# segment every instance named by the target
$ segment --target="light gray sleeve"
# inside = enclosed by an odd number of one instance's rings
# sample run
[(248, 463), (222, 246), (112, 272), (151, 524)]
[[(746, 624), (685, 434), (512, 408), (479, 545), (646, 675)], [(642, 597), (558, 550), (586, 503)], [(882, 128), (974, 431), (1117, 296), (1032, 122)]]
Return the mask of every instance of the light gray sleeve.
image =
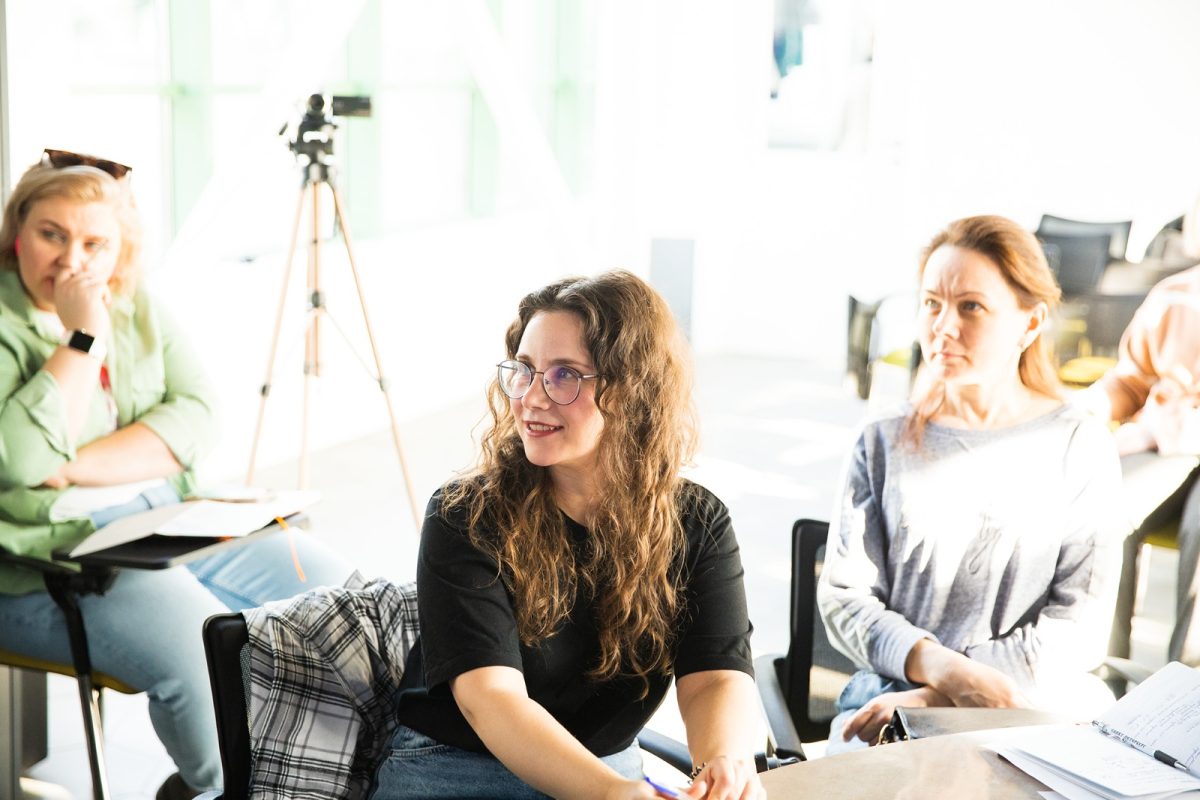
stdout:
[(1049, 685), (1065, 677), (1090, 671), (1101, 663), (1106, 653), (1113, 619), (1123, 538), (1129, 532), (1118, 504), (1120, 493), (1120, 466), (1112, 437), (1102, 424), (1090, 419), (1081, 421), (1070, 438), (1064, 458), (1064, 491), (1068, 498), (1066, 518), (1072, 524), (1061, 545), (1046, 605), (1039, 611), (1036, 618), (991, 641), (968, 647), (966, 656), (995, 667), (1026, 685)]
[(886, 605), (889, 592), (887, 561), (890, 521), (885, 518), (876, 488), (882, 485), (885, 474), (886, 459), (881, 447), (867, 448), (868, 429), (859, 437), (846, 468), (843, 487), (831, 526), (823, 569), (818, 588), (818, 606), (832, 644), (860, 667), (891, 678), (905, 679), (905, 662), (910, 649), (923, 637), (938, 641), (933, 634), (914, 625)]

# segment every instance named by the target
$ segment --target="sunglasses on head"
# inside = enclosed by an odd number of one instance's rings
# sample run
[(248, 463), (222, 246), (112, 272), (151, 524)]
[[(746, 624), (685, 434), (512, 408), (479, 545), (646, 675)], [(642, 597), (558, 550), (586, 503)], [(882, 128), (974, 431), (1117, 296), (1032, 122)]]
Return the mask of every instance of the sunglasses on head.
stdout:
[(131, 171), (132, 167), (110, 160), (97, 158), (93, 156), (66, 151), (46, 148), (44, 152), (43, 160), (55, 168), (62, 168), (76, 166), (89, 166), (100, 170), (119, 180), (124, 177)]

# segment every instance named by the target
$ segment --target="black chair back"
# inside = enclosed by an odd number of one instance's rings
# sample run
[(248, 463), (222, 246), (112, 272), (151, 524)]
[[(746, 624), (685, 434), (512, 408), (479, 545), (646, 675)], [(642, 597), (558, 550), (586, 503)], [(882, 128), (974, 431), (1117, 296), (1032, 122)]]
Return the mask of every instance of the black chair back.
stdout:
[(1064, 296), (1077, 296), (1095, 292), (1110, 258), (1110, 235), (1106, 233), (1095, 233), (1083, 235), (1074, 235), (1047, 233), (1039, 233), (1038, 237), (1041, 241), (1049, 265), (1056, 277)]
[(225, 786), (221, 800), (246, 800), (249, 796), (250, 770), (250, 751), (247, 696), (248, 686), (243, 661), (243, 652), (248, 642), (248, 632), (245, 619), (241, 613), (229, 613), (211, 616), (204, 624), (203, 635), (212, 691)]
[(1075, 237), (1093, 235), (1108, 235), (1108, 257), (1112, 260), (1125, 260), (1132, 224), (1131, 220), (1108, 222), (1096, 222), (1077, 220), (1046, 214), (1041, 219), (1036, 234), (1041, 239), (1043, 235)]
[(793, 525), (790, 640), (788, 653), (783, 662), (780, 676), (791, 715), (797, 732), (803, 740), (810, 741), (827, 737), (837, 695), (855, 669), (851, 661), (831, 646), (817, 607), (817, 584), (822, 570), (829, 526), (827, 522), (801, 518)]

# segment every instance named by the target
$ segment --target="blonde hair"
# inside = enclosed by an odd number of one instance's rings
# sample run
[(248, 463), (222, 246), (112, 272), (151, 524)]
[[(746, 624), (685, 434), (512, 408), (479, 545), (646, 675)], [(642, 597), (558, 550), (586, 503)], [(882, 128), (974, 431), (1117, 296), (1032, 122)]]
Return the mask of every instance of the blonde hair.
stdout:
[(39, 202), (51, 198), (64, 198), (80, 203), (105, 203), (114, 211), (121, 232), (121, 246), (109, 284), (114, 293), (131, 294), (136, 287), (140, 274), (142, 228), (128, 180), (118, 180), (99, 169), (89, 166), (55, 167), (40, 163), (29, 168), (16, 185), (4, 209), (0, 230), (0, 269), (16, 271), (18, 267), (15, 243), (32, 207)]
[(480, 464), (473, 475), (446, 488), (442, 509), (465, 508), (472, 542), (497, 560), (502, 578), (513, 597), (518, 633), (528, 647), (553, 635), (567, 619), (580, 592), (591, 601), (600, 643), (599, 661), (588, 672), (595, 681), (628, 674), (642, 679), (645, 693), (650, 674), (671, 672), (670, 652), (683, 603), (678, 566), (686, 541), (678, 509), (687, 485), (677, 474), (694, 453), (696, 431), (690, 362), (685, 344), (667, 304), (649, 285), (626, 271), (610, 271), (592, 278), (568, 278), (525, 296), (505, 337), (507, 357), (514, 358), (527, 325), (538, 312), (571, 312), (582, 322), (584, 343), (598, 374), (594, 399), (604, 422), (597, 450), (600, 496), (589, 525), (589, 545), (576, 552), (556, 502), (547, 469), (528, 462), (508, 400), (494, 379), (487, 392), (493, 425), (483, 438)]
[[(982, 215), (955, 220), (935, 236), (924, 249), (918, 270), (918, 281), (922, 278), (930, 257), (939, 247), (952, 246), (970, 250), (985, 256), (996, 266), (1023, 309), (1032, 309), (1039, 303), (1045, 303), (1048, 314), (1056, 308), (1061, 298), (1061, 291), (1048, 264), (1041, 246), (1035, 236), (1008, 218), (995, 215)], [(1020, 354), (1018, 365), (1019, 378), (1024, 385), (1035, 392), (1051, 397), (1060, 397), (1061, 389), (1051, 343), (1046, 336), (1040, 335)], [(911, 399), (911, 409), (906, 419), (902, 439), (919, 448), (925, 425), (936, 415), (945, 399), (945, 383), (934, 379), (922, 364)]]

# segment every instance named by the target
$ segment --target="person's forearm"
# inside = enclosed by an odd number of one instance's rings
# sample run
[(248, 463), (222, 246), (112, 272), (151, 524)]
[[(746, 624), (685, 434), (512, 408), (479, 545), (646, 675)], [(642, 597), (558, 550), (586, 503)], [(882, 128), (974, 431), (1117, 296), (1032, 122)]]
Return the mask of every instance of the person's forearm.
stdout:
[(603, 795), (606, 787), (623, 784), (626, 780), (591, 753), (574, 737), (543, 707), (534, 700), (511, 693), (492, 693), (485, 710), (473, 711), (463, 707), (467, 721), (490, 751), (512, 772), (539, 791), (556, 798), (592, 798)]
[(912, 647), (905, 661), (905, 674), (908, 681), (932, 687), (958, 706), (1013, 707), (1027, 707), (1029, 703), (1013, 677), (991, 666), (979, 663), (960, 653), (951, 650), (929, 639), (922, 639)]
[(922, 639), (911, 648), (905, 663), (905, 677), (911, 683), (929, 686), (945, 694), (944, 687), (948, 676), (958, 660), (967, 658), (930, 639)]
[(90, 413), (92, 399), (98, 387), (101, 363), (90, 355), (65, 347), (58, 347), (43, 364), (42, 369), (53, 375), (65, 403), (68, 439), (74, 444)]
[(686, 675), (677, 680), (677, 693), (681, 717), (685, 724), (689, 751), (696, 766), (720, 756), (753, 761), (754, 753), (765, 748), (766, 734), (759, 711), (760, 705), (753, 679), (747, 674), (732, 670), (720, 670)]
[(139, 423), (133, 423), (78, 449), (77, 458), (65, 465), (63, 474), (69, 483), (84, 486), (101, 486), (121, 484), (178, 474), (183, 468), (163, 440), (149, 428)]

